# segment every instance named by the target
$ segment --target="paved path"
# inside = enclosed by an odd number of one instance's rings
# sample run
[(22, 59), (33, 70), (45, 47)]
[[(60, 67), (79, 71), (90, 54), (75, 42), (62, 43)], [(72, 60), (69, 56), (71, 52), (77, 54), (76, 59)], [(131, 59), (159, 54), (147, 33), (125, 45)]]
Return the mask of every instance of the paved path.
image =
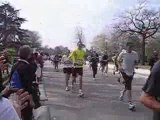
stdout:
[(113, 76), (111, 73), (111, 69), (107, 77), (103, 76), (99, 73), (98, 73), (96, 81), (92, 81), (92, 74), (88, 67), (85, 67), (84, 72), (84, 88), (85, 98), (81, 98), (77, 97), (77, 92), (73, 93), (64, 91), (65, 87), (64, 76), (62, 72), (55, 72), (50, 62), (46, 62), (45, 64), (44, 73), (44, 79), (46, 92), (48, 97), (48, 101), (44, 103), (49, 106), (50, 113), (51, 117), (51, 120), (151, 120), (152, 112), (141, 105), (138, 101), (138, 97), (139, 97), (141, 93), (141, 89), (144, 83), (147, 76), (146, 75), (136, 74), (135, 78), (133, 82), (133, 99), (135, 103), (137, 108), (137, 112), (132, 112), (128, 110), (128, 106), (126, 102), (121, 102), (118, 100), (119, 96), (119, 92), (122, 88), (123, 86), (119, 84), (116, 80), (118, 76)]

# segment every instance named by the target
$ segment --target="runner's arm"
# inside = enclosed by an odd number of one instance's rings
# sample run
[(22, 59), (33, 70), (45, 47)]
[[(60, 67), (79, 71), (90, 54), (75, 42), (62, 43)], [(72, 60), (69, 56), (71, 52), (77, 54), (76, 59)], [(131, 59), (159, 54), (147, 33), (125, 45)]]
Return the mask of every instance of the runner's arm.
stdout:
[(75, 51), (74, 51), (69, 55), (69, 59), (71, 59), (73, 63), (74, 65), (76, 61), (75, 56)]
[(122, 68), (122, 64), (123, 52), (121, 52), (118, 57), (117, 60), (118, 64), (118, 68)]

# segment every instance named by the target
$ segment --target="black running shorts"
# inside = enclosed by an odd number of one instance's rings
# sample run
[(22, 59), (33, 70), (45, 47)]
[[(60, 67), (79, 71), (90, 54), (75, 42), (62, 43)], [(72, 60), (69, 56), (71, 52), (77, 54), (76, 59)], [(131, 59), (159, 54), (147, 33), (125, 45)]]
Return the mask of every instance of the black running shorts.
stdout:
[(132, 84), (133, 76), (135, 75), (129, 76), (124, 72), (121, 72), (122, 76), (124, 80), (125, 89), (127, 90), (131, 90), (132, 88)]
[(72, 71), (72, 76), (76, 77), (78, 75), (83, 76), (83, 68), (73, 68)]
[(72, 74), (72, 68), (63, 68), (63, 72), (66, 74)]

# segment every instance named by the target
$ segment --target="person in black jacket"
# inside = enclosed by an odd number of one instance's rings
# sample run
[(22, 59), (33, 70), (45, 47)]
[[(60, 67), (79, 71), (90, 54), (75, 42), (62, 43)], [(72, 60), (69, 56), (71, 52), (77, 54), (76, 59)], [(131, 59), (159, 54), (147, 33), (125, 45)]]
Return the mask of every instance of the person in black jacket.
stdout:
[(102, 58), (100, 62), (101, 63), (101, 67), (102, 75), (103, 73), (107, 74), (108, 70), (108, 57), (109, 59), (108, 54), (106, 50), (103, 54)]
[[(32, 85), (33, 75), (32, 77), (33, 73), (32, 75), (32, 69), (28, 61), (29, 57), (30, 58), (32, 51), (30, 47), (25, 45), (23, 46), (19, 49), (19, 55), (20, 59), (18, 61), (12, 68), (11, 73), (11, 77), (15, 70), (16, 71), (17, 71), (20, 77), (21, 81), (22, 89), (24, 89), (26, 91), (32, 96), (33, 90)], [(28, 105), (26, 108), (21, 111), (22, 117), (23, 120), (32, 120), (33, 112), (32, 113), (33, 107), (33, 106)], [(33, 102), (33, 97), (32, 100)]]
[(32, 77), (32, 89), (33, 91), (32, 92), (33, 100), (35, 104), (35, 109), (39, 108), (41, 105), (40, 100), (40, 96), (39, 85), (37, 79), (36, 73), (37, 69), (36, 59), (35, 54), (32, 53), (32, 54), (28, 61), (30, 64), (30, 68), (31, 72), (30, 70)]
[(95, 80), (95, 77), (97, 73), (97, 69), (99, 61), (99, 57), (97, 53), (95, 52), (97, 51), (93, 51), (91, 57), (90, 61), (93, 73), (93, 80)]
[(154, 65), (148, 78), (142, 89), (143, 91), (143, 92), (140, 98), (140, 102), (145, 106), (153, 111), (153, 116), (152, 120), (160, 120), (160, 61), (157, 61)]

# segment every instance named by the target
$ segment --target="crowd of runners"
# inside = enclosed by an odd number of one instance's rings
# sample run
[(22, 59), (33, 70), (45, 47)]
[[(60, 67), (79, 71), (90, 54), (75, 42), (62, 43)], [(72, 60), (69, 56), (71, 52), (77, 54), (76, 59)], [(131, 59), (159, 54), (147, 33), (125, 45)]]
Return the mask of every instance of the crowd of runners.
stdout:
[[(96, 80), (96, 75), (99, 69), (101, 72), (101, 74), (107, 76), (108, 72), (108, 65), (111, 60), (114, 64), (113, 75), (118, 74), (118, 76), (119, 76), (117, 80), (118, 82), (123, 84), (124, 85), (124, 89), (120, 92), (119, 100), (122, 101), (126, 92), (127, 92), (128, 102), (129, 107), (128, 108), (133, 111), (135, 110), (135, 105), (132, 100), (132, 81), (134, 77), (135, 71), (135, 69), (138, 69), (139, 59), (137, 52), (133, 50), (133, 44), (129, 42), (126, 44), (126, 48), (124, 49), (119, 53), (114, 54), (113, 56), (109, 56), (107, 52), (108, 51), (105, 51), (101, 54), (97, 54), (96, 50), (92, 50), (90, 55), (85, 59), (86, 58), (86, 54), (84, 50), (83, 49), (83, 44), (79, 42), (76, 49), (71, 52), (70, 51), (66, 51), (65, 55), (64, 55), (60, 58), (57, 57), (57, 54), (52, 60), (55, 66), (55, 70), (59, 68), (57, 67), (59, 62), (64, 65), (63, 66), (63, 72), (65, 75), (65, 86), (66, 86), (65, 90), (68, 91), (74, 91), (75, 88), (76, 78), (79, 79), (79, 91), (78, 95), (79, 97), (83, 97), (84, 96), (83, 89), (83, 65), (87, 63), (85, 62), (88, 61), (88, 64), (91, 71), (92, 69), (93, 76), (93, 80)], [(154, 65), (158, 60), (158, 53), (154, 50), (153, 55), (149, 61), (149, 65), (152, 67), (150, 69), (151, 71)], [(69, 81), (71, 78), (71, 86), (69, 86)]]
[[(108, 55), (107, 51), (104, 51), (103, 54), (99, 55), (96, 51), (97, 50), (92, 50), (90, 55), (88, 57), (87, 55), (87, 59), (89, 66), (90, 70), (92, 70), (93, 74), (93, 80), (96, 80), (96, 75), (98, 70), (100, 70), (102, 75), (103, 75), (107, 76), (108, 70), (108, 63), (112, 60), (115, 66), (113, 70), (113, 76), (116, 72), (120, 76), (117, 81), (120, 82), (122, 82), (124, 85), (124, 89), (120, 92), (120, 96), (119, 98), (122, 102), (125, 93), (127, 90), (129, 108), (130, 110), (134, 110), (135, 108), (135, 106), (132, 101), (132, 81), (135, 73), (134, 70), (138, 64), (139, 58), (138, 59), (138, 54), (134, 51), (133, 50), (133, 46), (131, 43), (127, 43), (126, 48), (127, 49), (123, 49), (118, 55), (118, 53), (111, 57)], [(74, 91), (75, 84), (77, 80), (76, 79), (76, 78), (79, 79), (79, 89), (78, 96), (82, 97), (84, 96), (83, 89), (83, 66), (86, 62), (86, 55), (85, 51), (83, 49), (83, 44), (79, 42), (77, 45), (77, 48), (71, 52), (70, 51), (66, 51), (65, 55), (63, 55), (61, 59), (57, 57), (57, 54), (52, 60), (55, 66), (55, 69), (58, 69), (58, 62), (61, 62), (63, 65), (63, 71), (65, 75), (65, 83), (66, 87), (65, 90), (68, 91)], [(71, 86), (69, 86), (69, 81), (71, 78)], [(122, 75), (123, 80), (119, 79), (121, 78)]]

